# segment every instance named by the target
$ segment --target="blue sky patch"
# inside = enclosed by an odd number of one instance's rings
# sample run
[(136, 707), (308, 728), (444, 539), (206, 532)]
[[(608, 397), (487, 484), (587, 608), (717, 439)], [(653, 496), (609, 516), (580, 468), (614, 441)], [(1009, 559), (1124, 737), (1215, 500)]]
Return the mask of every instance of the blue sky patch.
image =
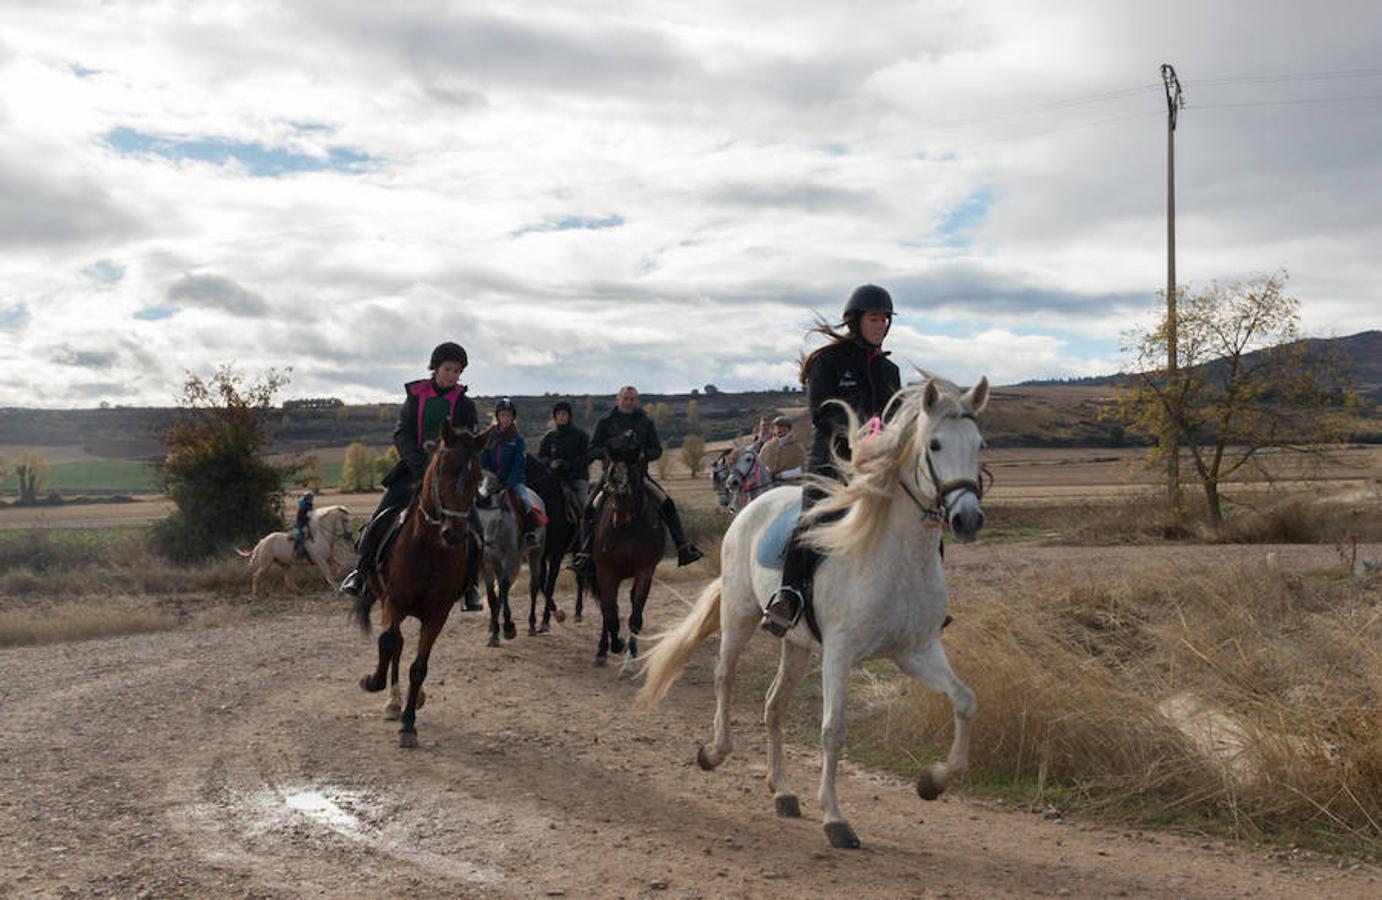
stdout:
[(620, 227), (626, 222), (618, 213), (600, 218), (577, 216), (569, 216), (559, 219), (551, 219), (540, 224), (526, 225), (513, 232), (513, 237), (518, 237), (528, 233), (537, 233), (576, 230), (601, 230)]
[(69, 64), (69, 71), (79, 79), (85, 79), (100, 73), (100, 70), (88, 68), (77, 63)]
[(993, 193), (991, 188), (985, 185), (972, 193), (960, 203), (948, 210), (937, 226), (937, 230), (943, 235), (954, 236), (962, 232), (970, 231), (982, 225), (993, 202)]
[(115, 284), (123, 279), (126, 268), (107, 259), (102, 259), (82, 269), (82, 274), (90, 280), (99, 284)]
[(26, 304), (19, 303), (6, 307), (0, 307), (0, 330), (11, 331), (18, 331), (27, 323), (29, 316)]
[(178, 311), (175, 307), (157, 306), (142, 309), (134, 313), (134, 318), (143, 321), (160, 321), (173, 317)]
[(328, 148), (326, 157), (297, 153), (282, 147), (271, 147), (255, 142), (244, 142), (213, 138), (170, 138), (147, 134), (125, 127), (117, 127), (104, 134), (104, 142), (119, 154), (133, 156), (155, 156), (177, 161), (189, 160), (224, 165), (234, 162), (243, 165), (253, 177), (277, 177), (296, 172), (335, 171), (356, 172), (375, 160), (370, 155), (354, 149), (340, 146)]

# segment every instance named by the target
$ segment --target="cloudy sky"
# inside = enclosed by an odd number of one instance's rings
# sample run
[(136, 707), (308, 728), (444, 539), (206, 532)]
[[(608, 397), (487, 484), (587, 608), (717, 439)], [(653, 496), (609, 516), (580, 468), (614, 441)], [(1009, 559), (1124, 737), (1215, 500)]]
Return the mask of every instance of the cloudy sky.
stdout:
[(0, 406), (170, 405), (184, 374), (229, 362), (249, 371), (292, 366), (288, 396), (334, 395), (350, 401), (394, 400), (439, 339), (461, 340), (473, 360), (465, 379), (476, 393), (606, 392), (629, 380), (651, 390), (772, 388), (789, 382), (812, 314), (835, 315), (852, 286), (870, 280), (890, 288), (901, 311), (888, 342), (896, 357), (966, 382), (985, 372), (998, 383), (1109, 372), (1123, 366), (1122, 335), (1154, 312), (1165, 277), (1166, 102), (1158, 66), (1174, 63), (1186, 95), (1177, 133), (1178, 274), (1192, 286), (1285, 267), (1308, 333), (1339, 336), (1382, 325), (1382, 6), (1371, 2), (836, 2), (629, 2), (76, 2), (0, 2)]

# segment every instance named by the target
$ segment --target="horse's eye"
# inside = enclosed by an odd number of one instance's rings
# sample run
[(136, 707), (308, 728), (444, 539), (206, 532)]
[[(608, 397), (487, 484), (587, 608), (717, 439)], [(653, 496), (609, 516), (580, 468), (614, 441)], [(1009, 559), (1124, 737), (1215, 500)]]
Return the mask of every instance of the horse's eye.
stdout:
[(929, 449), (934, 452), (938, 452), (941, 448), (941, 444), (939, 440), (935, 438), (932, 438), (929, 444)]

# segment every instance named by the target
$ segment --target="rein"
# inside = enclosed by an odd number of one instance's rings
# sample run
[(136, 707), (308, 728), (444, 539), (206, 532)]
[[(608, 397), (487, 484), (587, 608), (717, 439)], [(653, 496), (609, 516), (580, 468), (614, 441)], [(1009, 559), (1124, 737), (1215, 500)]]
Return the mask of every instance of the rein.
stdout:
[[(441, 499), (440, 479), (434, 471), (430, 480), (432, 487), (432, 498), (433, 506), (439, 511), (435, 516), (429, 512), (423, 503), (418, 502), (418, 510), (428, 524), (441, 526), (447, 518), (456, 518), (465, 519), (469, 516), (467, 510), (455, 510), (447, 508)], [(451, 448), (440, 446), (434, 453), (439, 457), (445, 453), (458, 452)]]

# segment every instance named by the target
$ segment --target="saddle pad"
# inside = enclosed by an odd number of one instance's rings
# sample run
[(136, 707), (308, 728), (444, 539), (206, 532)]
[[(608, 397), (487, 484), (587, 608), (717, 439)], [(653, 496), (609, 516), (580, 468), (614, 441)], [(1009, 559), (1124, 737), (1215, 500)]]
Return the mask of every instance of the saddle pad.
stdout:
[(391, 548), (407, 517), (408, 508), (401, 507), (388, 510), (383, 515), (389, 517), (378, 525), (386, 528), (375, 556), (376, 569), (382, 574), (387, 574), (388, 564)]
[(801, 501), (797, 500), (786, 507), (777, 515), (765, 530), (760, 538), (755, 550), (755, 557), (758, 563), (766, 568), (780, 570), (783, 566), (786, 547), (801, 512)]

